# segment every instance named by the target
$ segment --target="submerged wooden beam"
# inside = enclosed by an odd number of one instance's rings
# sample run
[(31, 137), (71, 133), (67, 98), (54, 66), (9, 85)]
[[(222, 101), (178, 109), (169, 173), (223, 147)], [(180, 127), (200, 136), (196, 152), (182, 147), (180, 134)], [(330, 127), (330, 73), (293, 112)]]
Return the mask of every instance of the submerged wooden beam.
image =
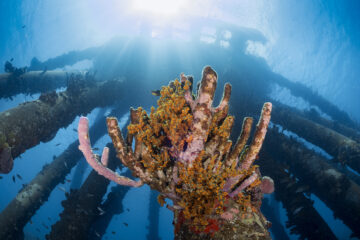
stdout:
[[(46, 239), (54, 240), (73, 239), (87, 239), (91, 225), (95, 222), (96, 218), (104, 213), (103, 209), (100, 208), (100, 205), (109, 185), (110, 181), (92, 170), (90, 174), (85, 181), (79, 190), (71, 190), (70, 194), (67, 195), (67, 199), (61, 202), (64, 210), (60, 215), (60, 220), (51, 226), (51, 232), (46, 237)], [(120, 161), (116, 158), (116, 154), (112, 144), (108, 144), (110, 151), (109, 163), (108, 168), (114, 170)]]
[[(105, 233), (111, 221), (115, 215), (118, 215), (125, 211), (124, 207), (122, 203), (125, 196), (130, 189), (130, 187), (123, 186), (117, 185), (111, 188), (111, 192), (107, 196), (105, 203), (101, 204), (101, 208), (104, 212), (104, 214), (98, 217), (94, 223), (91, 227), (89, 232), (88, 239), (102, 239), (102, 237)], [(125, 171), (124, 176), (131, 178), (131, 172), (128, 170)], [(128, 222), (122, 222), (127, 228)], [(130, 211), (130, 209), (128, 208), (125, 210)]]
[(359, 127), (349, 116), (346, 112), (339, 109), (338, 107), (303, 84), (299, 82), (293, 82), (281, 76), (282, 75), (275, 74), (275, 77), (271, 78), (274, 82), (290, 90), (292, 95), (297, 97), (301, 97), (312, 105), (319, 107), (321, 111), (329, 115), (333, 119), (337, 122), (344, 124), (349, 127), (354, 128)]
[(266, 139), (258, 163), (263, 174), (271, 177), (275, 183), (275, 195), (276, 199), (281, 201), (287, 212), (288, 220), (286, 226), (291, 229), (291, 233), (300, 235), (301, 239), (315, 240), (320, 239), (336, 240), (336, 237), (322, 217), (319, 214), (313, 206), (313, 202), (303, 194), (305, 191), (309, 191), (310, 187), (301, 182), (297, 182), (295, 178), (290, 175), (284, 168), (283, 164), (275, 161), (267, 152), (272, 150), (270, 148), (269, 150)]
[(70, 66), (80, 61), (87, 60), (91, 60), (93, 59), (100, 54), (103, 47), (101, 46), (99, 47), (92, 47), (82, 50), (75, 51), (71, 51), (55, 57), (54, 58), (50, 58), (42, 62), (35, 57), (31, 60), (31, 63), (27, 70), (35, 71), (33, 70), (45, 70), (43, 69), (53, 70), (58, 68), (62, 68), (66, 66)]
[[(105, 178), (93, 170), (79, 190), (71, 190), (71, 192), (62, 203), (64, 210), (60, 215), (60, 220), (53, 225), (50, 233), (45, 237), (48, 239), (87, 239), (91, 236), (99, 239), (105, 232), (89, 228), (100, 218), (102, 218), (102, 227), (106, 228), (115, 213), (122, 210), (122, 207), (116, 211), (107, 212), (112, 199), (115, 197), (109, 193), (110, 200), (105, 202), (103, 207), (101, 204), (103, 198), (106, 192), (109, 181)], [(116, 158), (116, 153), (111, 143), (107, 144), (107, 146), (110, 150), (108, 166), (113, 170), (120, 165), (120, 160)], [(120, 203), (129, 188), (123, 187), (123, 191), (114, 195)], [(104, 123), (100, 126), (103, 133), (107, 130)], [(110, 115), (119, 115), (118, 113), (119, 109), (115, 109)], [(129, 178), (131, 174), (128, 169), (125, 173)], [(126, 133), (126, 126), (124, 130)]]
[(32, 94), (52, 91), (58, 88), (67, 86), (67, 82), (72, 74), (79, 74), (84, 75), (88, 73), (77, 72), (55, 71), (30, 71), (19, 75), (15, 73), (6, 73), (0, 74), (0, 98), (10, 98), (15, 95), (21, 93), (28, 94)]
[(360, 174), (360, 144), (357, 142), (335, 131), (305, 118), (299, 115), (293, 113), (286, 108), (277, 106), (275, 105), (273, 112), (273, 116), (272, 121), (295, 133), (301, 137), (326, 151), (329, 154), (333, 156), (335, 161), (345, 164), (352, 168)]
[(299, 115), (321, 125), (325, 127), (333, 130), (359, 143), (360, 141), (360, 129), (358, 128), (352, 128), (333, 120), (327, 119), (321, 116), (320, 115), (317, 111), (313, 109), (301, 111), (299, 110), (289, 108), (291, 107), (286, 107), (287, 111), (292, 112), (294, 112)]
[[(25, 186), (0, 214), (0, 239), (15, 239), (23, 234), (23, 229), (36, 212), (48, 198), (53, 190), (60, 182), (64, 182), (65, 177), (82, 157), (82, 153), (78, 149), (79, 141), (75, 141), (70, 144), (68, 148), (52, 162), (44, 167), (30, 183)], [(90, 130), (93, 142), (95, 142), (106, 133), (106, 128), (102, 116), (97, 118)]]
[(262, 205), (261, 210), (269, 221), (271, 222), (271, 232), (274, 239), (289, 240), (291, 240), (290, 239), (287, 233), (286, 233), (284, 224), (280, 221), (280, 206), (279, 208), (280, 202), (276, 202), (272, 201), (270, 202), (271, 199), (265, 197), (262, 201)]
[[(342, 124), (337, 121), (328, 119), (324, 117), (321, 116), (314, 108), (310, 108), (310, 110), (301, 110), (294, 108), (288, 106), (284, 104), (279, 102), (273, 101), (274, 103), (275, 110), (279, 112), (279, 119), (280, 117), (280, 120), (284, 113), (285, 114), (290, 115), (290, 114), (300, 118), (300, 119), (304, 119), (304, 118), (308, 120), (318, 124), (326, 128), (330, 129), (347, 137), (357, 142), (360, 142), (360, 131), (355, 128), (352, 128)], [(283, 120), (282, 123), (286, 124)], [(301, 121), (297, 123), (301, 124)]]
[(70, 84), (66, 91), (58, 93), (54, 92), (41, 95), (39, 100), (24, 103), (15, 108), (0, 113), (0, 173), (6, 173), (10, 172), (13, 166), (13, 160), (26, 150), (37, 145), (41, 142), (46, 142), (52, 139), (60, 128), (64, 127), (71, 123), (77, 115), (86, 114), (96, 107), (101, 107), (112, 104), (119, 98), (119, 94), (122, 90), (122, 82), (114, 80), (99, 83), (78, 77), (72, 79)]
[(158, 202), (157, 198), (159, 194), (156, 190), (151, 190), (150, 193), (149, 197), (148, 220), (149, 224), (148, 228), (148, 232), (146, 236), (147, 239), (157, 240), (161, 240), (161, 239), (159, 235), (159, 221), (160, 209), (160, 205)]
[(360, 230), (358, 226), (360, 225), (360, 186), (350, 179), (344, 174), (340, 172), (329, 164), (326, 159), (322, 157), (313, 151), (306, 148), (300, 143), (278, 132), (277, 129), (269, 129), (267, 138), (265, 145), (268, 150), (269, 155), (273, 158), (289, 167), (289, 171), (299, 178), (302, 184), (310, 187), (310, 191), (319, 197), (334, 213), (335, 217), (342, 219), (345, 224), (353, 231), (354, 236), (360, 237)]

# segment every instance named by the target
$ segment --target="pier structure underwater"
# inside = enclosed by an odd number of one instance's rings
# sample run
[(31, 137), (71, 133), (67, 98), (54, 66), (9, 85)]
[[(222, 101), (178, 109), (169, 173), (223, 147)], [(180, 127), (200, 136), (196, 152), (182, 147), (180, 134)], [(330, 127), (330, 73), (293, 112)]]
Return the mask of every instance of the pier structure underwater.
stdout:
[[(66, 199), (61, 203), (64, 208), (59, 221), (46, 228), (46, 239), (101, 238), (114, 215), (125, 212), (121, 202), (131, 188), (149, 185), (152, 189), (149, 211), (152, 218), (151, 229), (159, 229), (159, 208), (165, 206), (174, 213), (174, 238), (179, 239), (232, 239), (269, 239), (271, 230), (274, 237), (284, 236), (286, 228), (303, 239), (337, 239), (328, 222), (319, 213), (310, 195), (315, 195), (333, 212), (334, 218), (340, 219), (351, 231), (354, 237), (360, 238), (360, 141), (359, 126), (345, 113), (305, 86), (288, 80), (272, 72), (257, 58), (241, 53), (243, 49), (237, 49), (239, 53), (232, 61), (221, 60), (209, 47), (199, 48), (205, 59), (211, 59), (210, 64), (216, 71), (209, 67), (204, 68), (200, 86), (196, 84), (193, 77), (184, 75), (151, 94), (150, 90), (162, 86), (139, 81), (146, 75), (138, 66), (144, 66), (146, 50), (136, 57), (133, 53), (137, 42), (115, 63), (106, 46), (75, 51), (41, 62), (34, 58), (29, 68), (16, 68), (8, 64), (6, 73), (0, 75), (0, 98), (11, 100), (17, 94), (40, 94), (38, 98), (0, 112), (0, 182), (15, 177), (14, 164), (22, 164), (21, 155), (29, 150), (52, 140), (60, 129), (74, 122), (77, 116), (84, 116), (96, 108), (113, 107), (105, 123), (104, 112), (100, 112), (90, 127), (86, 118), (80, 117), (78, 131), (80, 143), (75, 140), (61, 153), (44, 166), (32, 180), (26, 183), (0, 213), (0, 239), (24, 239), (24, 228), (47, 201), (59, 184), (66, 182), (68, 174), (77, 168), (84, 154), (93, 169), (79, 189), (73, 189), (64, 193)], [(289, 90), (292, 95), (304, 99), (331, 118), (324, 118), (315, 109), (301, 110), (288, 106), (270, 97), (271, 84), (276, 84)], [(95, 67), (101, 73), (58, 70), (85, 59), (94, 59)], [(90, 137), (93, 144), (107, 133), (111, 136), (112, 143), (108, 144), (101, 161), (90, 144)], [(268, 198), (262, 195), (274, 191), (271, 195), (282, 204), (287, 216), (286, 226), (280, 223), (278, 210)], [(225, 84), (223, 97), (218, 107), (214, 107), (217, 77), (232, 84)], [(132, 106), (141, 108), (131, 108), (128, 126), (120, 130), (118, 121)], [(150, 109), (137, 97), (140, 93), (149, 101), (157, 97), (158, 106)], [(308, 142), (326, 151), (329, 157), (309, 148)], [(203, 66), (201, 61), (193, 66), (194, 72), (184, 69), (191, 74), (197, 74)], [(110, 74), (107, 70), (110, 63), (116, 64), (118, 71)], [(119, 184), (106, 195), (110, 180)], [(149, 231), (148, 238), (159, 239), (158, 231)], [(249, 67), (249, 63), (261, 66), (256, 71)], [(93, 227), (100, 218), (103, 226)], [(175, 65), (176, 58), (170, 58), (169, 64)], [(117, 169), (122, 169), (123, 176), (116, 174)], [(179, 73), (170, 68), (171, 76)], [(168, 55), (175, 55), (173, 46)], [(130, 61), (125, 67), (121, 63), (126, 60)], [(249, 39), (258, 37), (251, 35), (243, 38)], [(162, 81), (174, 79), (167, 76)], [(250, 128), (257, 121), (257, 128)], [(25, 161), (37, 161), (34, 157)], [(154, 204), (156, 195), (158, 204)], [(116, 78), (120, 73), (123, 78)]]

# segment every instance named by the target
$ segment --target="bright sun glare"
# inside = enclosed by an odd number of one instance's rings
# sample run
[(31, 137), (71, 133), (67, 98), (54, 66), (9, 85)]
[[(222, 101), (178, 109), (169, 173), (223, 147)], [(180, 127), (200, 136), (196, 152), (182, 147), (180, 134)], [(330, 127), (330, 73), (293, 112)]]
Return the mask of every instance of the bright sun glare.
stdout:
[(151, 13), (156, 15), (160, 15), (173, 16), (179, 13), (180, 9), (185, 6), (187, 1), (189, 0), (134, 0), (133, 2), (133, 6), (134, 10), (142, 11)]

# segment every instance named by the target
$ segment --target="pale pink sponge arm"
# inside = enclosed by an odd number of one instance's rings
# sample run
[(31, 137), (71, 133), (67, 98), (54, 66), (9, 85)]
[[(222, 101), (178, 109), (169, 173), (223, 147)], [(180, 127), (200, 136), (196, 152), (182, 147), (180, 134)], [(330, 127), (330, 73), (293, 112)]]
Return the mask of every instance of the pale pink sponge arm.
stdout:
[(135, 181), (126, 177), (120, 175), (110, 169), (106, 167), (108, 161), (109, 149), (105, 147), (101, 158), (101, 162), (95, 157), (92, 151), (89, 134), (89, 125), (87, 117), (80, 117), (78, 128), (78, 135), (80, 146), (79, 144), (79, 149), (83, 154), (85, 158), (91, 167), (99, 174), (110, 180), (115, 182), (121, 185), (134, 187), (138, 187), (143, 185), (143, 181)]

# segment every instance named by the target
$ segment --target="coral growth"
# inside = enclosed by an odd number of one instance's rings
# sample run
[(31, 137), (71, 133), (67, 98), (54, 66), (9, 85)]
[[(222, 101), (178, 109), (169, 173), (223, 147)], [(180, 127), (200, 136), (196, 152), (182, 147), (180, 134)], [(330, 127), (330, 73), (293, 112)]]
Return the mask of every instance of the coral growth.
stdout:
[[(173, 206), (166, 206), (174, 212), (175, 236), (179, 239), (201, 239), (205, 236), (221, 239), (225, 239), (227, 235), (242, 237), (254, 237), (258, 239), (270, 237), (267, 231), (269, 224), (260, 212), (262, 192), (270, 193), (275, 189), (272, 180), (267, 177), (262, 178), (257, 165), (252, 165), (259, 152), (266, 134), (272, 107), (271, 103), (265, 103), (251, 145), (246, 145), (249, 137), (253, 120), (249, 118), (244, 119), (242, 131), (235, 145), (229, 140), (234, 118), (228, 114), (231, 85), (226, 83), (223, 97), (218, 107), (212, 108), (214, 94), (217, 83), (217, 73), (210, 67), (205, 67), (203, 71), (203, 77), (196, 96), (192, 93), (192, 79), (182, 74), (180, 80), (176, 80), (161, 89), (157, 108), (152, 107), (149, 116), (143, 108), (131, 109), (131, 123), (128, 127), (128, 135), (125, 140), (122, 136), (116, 118), (107, 118), (108, 131), (119, 157), (124, 165), (128, 167), (139, 180), (136, 181), (120, 176), (108, 169), (93, 156), (89, 139), (86, 118), (80, 118), (79, 131), (80, 148), (91, 166), (102, 175), (122, 185), (139, 186), (145, 183), (160, 192), (158, 200), (162, 206), (165, 202), (165, 197), (173, 200)], [(135, 148), (130, 147), (135, 138)], [(105, 150), (102, 159), (107, 159)]]

